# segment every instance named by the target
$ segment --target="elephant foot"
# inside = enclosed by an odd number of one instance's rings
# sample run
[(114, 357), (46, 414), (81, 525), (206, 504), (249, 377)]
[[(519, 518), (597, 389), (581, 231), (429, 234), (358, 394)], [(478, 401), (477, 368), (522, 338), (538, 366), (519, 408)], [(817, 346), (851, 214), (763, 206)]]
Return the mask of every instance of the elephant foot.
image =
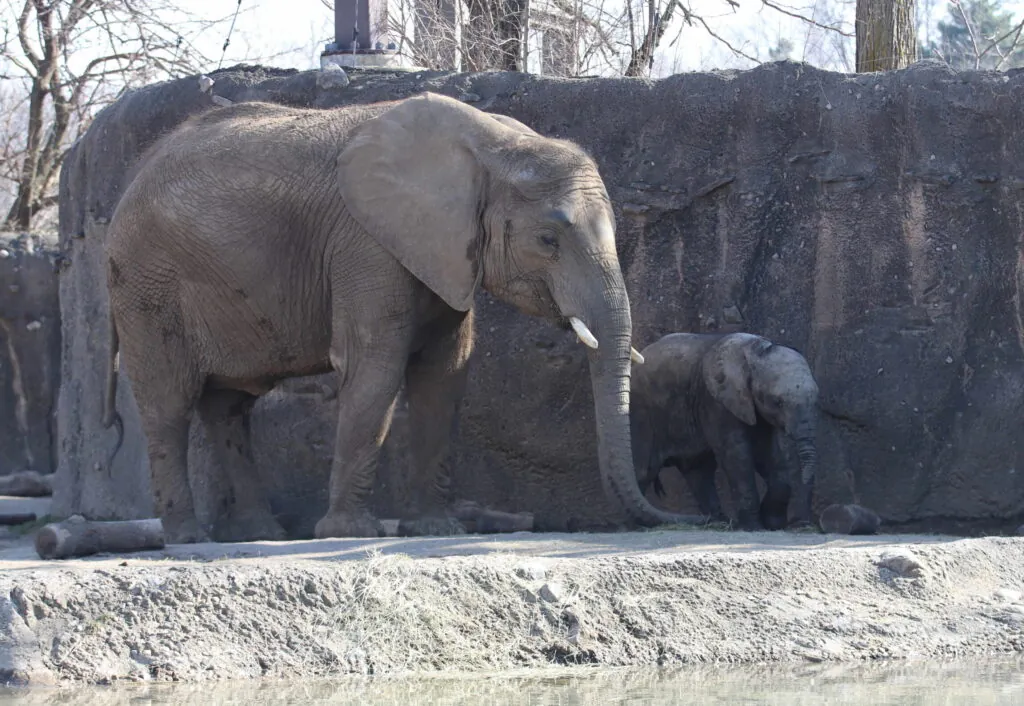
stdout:
[(764, 530), (764, 526), (756, 513), (748, 513), (740, 512), (735, 526), (742, 531), (760, 531)]
[(760, 521), (764, 528), (770, 531), (776, 531), (784, 529), (787, 527), (788, 518), (785, 514), (769, 513), (762, 513), (761, 519)]
[(366, 510), (355, 513), (329, 513), (317, 522), (314, 532), (315, 538), (352, 537), (376, 538), (384, 534), (378, 521)]
[(420, 536), (454, 536), (467, 534), (465, 528), (459, 520), (445, 516), (427, 516), (413, 520), (401, 520), (398, 526), (398, 535), (407, 537)]
[(787, 525), (786, 530), (792, 532), (819, 532), (818, 528), (811, 522), (805, 519), (797, 519)]
[(181, 544), (204, 543), (210, 541), (210, 535), (200, 524), (194, 515), (184, 517), (180, 516), (169, 515), (161, 518), (161, 522), (163, 529), (166, 544)]
[(256, 510), (245, 512), (233, 512), (219, 519), (214, 527), (213, 534), (215, 541), (228, 543), (252, 541), (282, 541), (286, 539), (286, 532), (268, 510)]

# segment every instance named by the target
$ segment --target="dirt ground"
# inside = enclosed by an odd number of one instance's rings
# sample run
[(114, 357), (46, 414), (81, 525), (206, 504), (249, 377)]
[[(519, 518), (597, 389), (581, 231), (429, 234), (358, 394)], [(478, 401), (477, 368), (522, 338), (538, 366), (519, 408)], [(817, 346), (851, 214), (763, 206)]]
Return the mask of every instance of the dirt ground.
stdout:
[(53, 562), (38, 560), (26, 536), (0, 539), (0, 677), (34, 683), (105, 683), (119, 680), (200, 681), (236, 678), (467, 672), (584, 664), (623, 666), (725, 662), (838, 661), (1024, 652), (1024, 538), (963, 539), (918, 535), (859, 538), (814, 534), (664, 530), (608, 534), (521, 534), (448, 538), (349, 540), (171, 546), (164, 551)]

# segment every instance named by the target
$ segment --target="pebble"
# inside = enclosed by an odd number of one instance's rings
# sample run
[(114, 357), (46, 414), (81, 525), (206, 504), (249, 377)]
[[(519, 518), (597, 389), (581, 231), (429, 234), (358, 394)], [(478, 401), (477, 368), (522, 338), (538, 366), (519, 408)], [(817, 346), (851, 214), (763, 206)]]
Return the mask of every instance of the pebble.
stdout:
[(551, 603), (561, 603), (564, 597), (564, 590), (561, 584), (557, 582), (544, 583), (539, 592), (540, 597), (544, 600)]
[(915, 578), (921, 576), (925, 567), (919, 558), (911, 551), (904, 549), (884, 552), (876, 563), (879, 567), (886, 568), (896, 573), (902, 577)]
[(994, 595), (997, 599), (1011, 603), (1016, 603), (1020, 601), (1022, 597), (1021, 591), (1005, 588), (1000, 588), (994, 592)]
[(516, 567), (515, 572), (517, 576), (524, 579), (538, 581), (543, 580), (547, 577), (547, 572), (545, 567), (539, 563), (524, 563)]
[(350, 84), (350, 79), (345, 71), (340, 66), (333, 64), (328, 64), (317, 74), (316, 83), (318, 88), (323, 89), (344, 88)]

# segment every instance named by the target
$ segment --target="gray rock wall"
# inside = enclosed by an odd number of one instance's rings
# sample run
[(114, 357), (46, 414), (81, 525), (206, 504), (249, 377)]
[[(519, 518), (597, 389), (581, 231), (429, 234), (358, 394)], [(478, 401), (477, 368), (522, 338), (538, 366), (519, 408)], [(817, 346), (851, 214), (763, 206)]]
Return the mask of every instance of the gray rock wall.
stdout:
[(17, 233), (0, 233), (0, 475), (27, 469), (50, 474), (56, 467), (56, 405), (60, 374), (60, 349), (61, 331), (56, 269), (57, 265), (56, 239)]
[[(635, 338), (640, 347), (671, 331), (749, 330), (800, 349), (811, 362), (821, 389), (819, 508), (832, 502), (856, 501), (878, 511), (890, 524), (1012, 528), (1024, 511), (1024, 301), (1024, 72), (953, 74), (928, 62), (900, 72), (856, 76), (828, 73), (786, 61), (748, 71), (685, 74), (658, 81), (615, 79), (554, 80), (515, 74), (355, 73), (346, 88), (318, 87), (316, 74), (238, 68), (216, 74), (215, 92), (236, 101), (258, 99), (322, 108), (402, 97), (428, 89), (465, 99), (486, 110), (511, 115), (543, 133), (574, 139), (596, 157), (617, 210), (619, 250), (634, 308)], [(571, 336), (480, 294), (478, 301), (478, 340), (456, 448), (458, 494), (508, 511), (533, 510), (541, 528), (584, 528), (616, 523), (598, 482), (586, 356)], [(68, 158), (62, 174), (61, 244), (72, 265), (60, 278), (64, 329), (58, 510), (129, 517), (149, 512), (143, 447), (125, 383), (119, 397), (130, 437), (110, 476), (91, 470), (107, 453), (114, 434), (99, 431), (106, 301), (99, 252), (127, 170), (154, 137), (210, 103), (191, 78), (133, 92), (104, 112)], [(259, 402), (254, 423), (261, 472), (272, 486), (275, 506), (295, 532), (306, 532), (324, 508), (335, 404), (316, 388), (323, 380), (295, 381)], [(380, 514), (394, 516), (417, 481), (404, 477), (404, 421), (399, 413), (375, 495)]]

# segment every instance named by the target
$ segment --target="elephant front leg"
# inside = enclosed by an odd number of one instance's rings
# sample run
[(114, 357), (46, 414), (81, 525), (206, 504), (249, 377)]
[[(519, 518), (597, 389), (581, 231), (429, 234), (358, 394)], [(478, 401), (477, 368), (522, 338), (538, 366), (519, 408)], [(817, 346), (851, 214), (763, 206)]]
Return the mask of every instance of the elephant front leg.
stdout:
[(796, 529), (810, 527), (814, 526), (813, 518), (812, 503), (814, 481), (813, 477), (806, 481), (799, 482), (795, 496), (795, 504), (794, 517), (790, 527)]
[(411, 357), (406, 368), (406, 391), (409, 407), (409, 423), (413, 471), (416, 475), (411, 484), (418, 489), (414, 511), (419, 514), (415, 519), (401, 520), (399, 534), (407, 536), (446, 536), (466, 533), (463, 525), (449, 514), (448, 506), (451, 501), (449, 462), (450, 440), (456, 427), (459, 405), (466, 387), (468, 359), (472, 348), (472, 314), (452, 311), (435, 324), (429, 333), (427, 345)]
[(402, 377), (402, 367), (393, 363), (398, 358), (382, 353), (376, 358), (368, 358), (347, 372), (336, 362), (341, 380), (339, 384), (339, 409), (335, 451), (330, 479), (328, 512), (316, 525), (314, 533), (317, 538), (336, 537), (378, 537), (381, 533), (380, 524), (367, 507), (367, 497), (374, 484), (380, 451), (389, 430), (395, 403)]
[(213, 530), (214, 540), (221, 542), (234, 542), (285, 539), (285, 532), (272, 514), (263, 486), (256, 471), (251, 449), (249, 420), (256, 398), (244, 392), (229, 390), (206, 391), (200, 399), (198, 406), (200, 417), (206, 428), (207, 439), (216, 469), (210, 469), (215, 473), (226, 473), (231, 488), (216, 509), (217, 514)]
[(758, 435), (755, 445), (755, 463), (758, 474), (765, 480), (766, 490), (760, 505), (760, 520), (765, 528), (772, 531), (784, 529), (787, 525), (790, 499), (792, 491), (788, 471), (789, 467), (784, 450), (779, 444), (778, 434), (774, 432), (762, 433)]
[(755, 461), (752, 447), (741, 432), (723, 434), (721, 447), (716, 456), (719, 465), (725, 473), (730, 489), (737, 514), (737, 524), (742, 530), (755, 531), (763, 528), (760, 518), (760, 502), (755, 476)]

